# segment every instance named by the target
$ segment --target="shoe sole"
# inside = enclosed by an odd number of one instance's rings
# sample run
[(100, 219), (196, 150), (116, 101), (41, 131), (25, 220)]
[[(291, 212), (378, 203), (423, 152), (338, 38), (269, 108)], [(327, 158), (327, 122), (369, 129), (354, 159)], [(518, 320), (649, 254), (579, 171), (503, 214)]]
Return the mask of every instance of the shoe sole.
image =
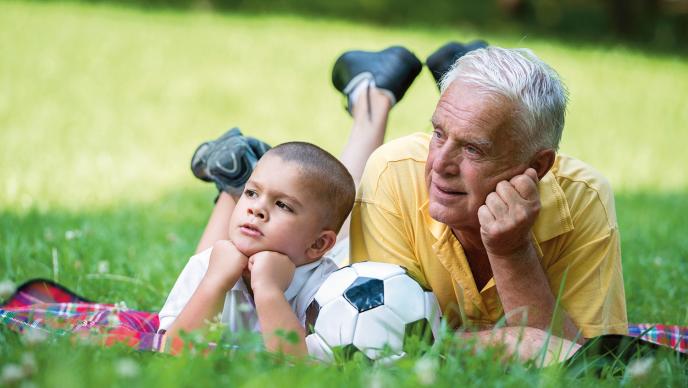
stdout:
[[(348, 96), (359, 82), (366, 79), (374, 79), (376, 87), (389, 93), (393, 96), (393, 103), (400, 101), (422, 68), (422, 64), (414, 54), (407, 49), (400, 46), (392, 46), (380, 51), (374, 52), (356, 50), (343, 53), (336, 61), (333, 67), (332, 78), (333, 86), (343, 94)], [(390, 56), (399, 61), (402, 70), (400, 75), (404, 76), (403, 81), (394, 78), (386, 79), (385, 74), (378, 74), (383, 79), (376, 79), (374, 71), (387, 70), (384, 62), (394, 62), (389, 60)], [(365, 62), (373, 63), (379, 68), (369, 71), (356, 69), (357, 66), (363, 67)], [(375, 55), (383, 59), (374, 59)], [(388, 75), (395, 71), (387, 71)], [(355, 73), (352, 77), (351, 73)]]

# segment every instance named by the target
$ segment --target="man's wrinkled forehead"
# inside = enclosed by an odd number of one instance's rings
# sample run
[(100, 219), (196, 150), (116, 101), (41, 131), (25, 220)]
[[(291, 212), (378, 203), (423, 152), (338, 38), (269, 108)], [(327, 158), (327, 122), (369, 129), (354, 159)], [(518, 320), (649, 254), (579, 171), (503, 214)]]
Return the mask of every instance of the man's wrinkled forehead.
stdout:
[[(494, 95), (462, 83), (454, 82), (441, 96), (431, 119), (432, 124), (434, 129), (440, 129), (446, 131), (452, 131), (457, 129), (466, 130), (490, 129), (496, 126), (501, 126), (507, 123), (512, 118), (513, 104), (503, 97)], [(477, 138), (476, 141), (486, 142), (490, 140), (484, 137), (483, 141)]]

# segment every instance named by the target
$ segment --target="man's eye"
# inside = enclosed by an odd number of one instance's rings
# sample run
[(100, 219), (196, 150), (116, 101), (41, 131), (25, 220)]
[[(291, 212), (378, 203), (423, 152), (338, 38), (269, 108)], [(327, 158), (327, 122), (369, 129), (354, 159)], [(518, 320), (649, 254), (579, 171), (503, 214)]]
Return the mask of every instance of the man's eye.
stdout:
[(277, 201), (276, 204), (276, 206), (282, 209), (286, 210), (290, 212), (294, 212), (293, 211), (288, 205), (281, 201)]
[(480, 154), (480, 150), (474, 146), (468, 145), (463, 148), (470, 154), (476, 155)]
[(436, 129), (434, 130), (433, 131), (433, 137), (439, 139), (443, 136), (442, 135), (441, 131), (440, 131)]

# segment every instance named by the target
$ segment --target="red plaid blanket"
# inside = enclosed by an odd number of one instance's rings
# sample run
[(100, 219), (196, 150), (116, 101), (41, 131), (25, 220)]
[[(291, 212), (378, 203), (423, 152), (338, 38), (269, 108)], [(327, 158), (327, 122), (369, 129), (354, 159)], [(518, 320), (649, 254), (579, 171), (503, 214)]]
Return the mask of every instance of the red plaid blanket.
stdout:
[[(0, 305), (0, 322), (12, 330), (19, 332), (34, 330), (62, 333), (72, 333), (101, 339), (104, 345), (109, 346), (118, 342), (136, 349), (158, 351), (161, 346), (162, 334), (157, 333), (159, 322), (157, 313), (130, 310), (116, 304), (103, 304), (90, 301), (49, 280), (38, 279), (25, 282), (7, 301)], [(683, 353), (688, 353), (688, 327), (653, 324), (629, 324), (629, 335), (660, 345), (669, 347)]]
[(37, 279), (26, 282), (20, 286), (12, 296), (0, 306), (0, 323), (13, 330), (21, 333), (32, 330), (62, 334), (71, 333), (85, 337), (91, 340), (101, 341), (103, 345), (109, 346), (119, 343), (141, 350), (160, 350), (162, 335), (157, 333), (159, 322), (157, 313), (130, 310), (121, 305), (96, 303), (86, 299), (49, 280)]

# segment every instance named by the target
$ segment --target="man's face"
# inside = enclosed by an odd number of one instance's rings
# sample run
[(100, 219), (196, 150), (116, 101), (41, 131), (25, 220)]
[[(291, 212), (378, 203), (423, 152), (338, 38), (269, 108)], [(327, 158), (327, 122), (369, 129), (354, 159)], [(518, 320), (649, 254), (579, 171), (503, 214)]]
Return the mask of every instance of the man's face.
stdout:
[(309, 194), (307, 179), (303, 177), (298, 165), (292, 162), (285, 162), (277, 156), (272, 156), (268, 154), (261, 159), (246, 184), (244, 192), (238, 201), (231, 216), (229, 237), (238, 250), (248, 256), (263, 251), (272, 251), (285, 254), (298, 266), (312, 261), (314, 259), (305, 257), (307, 249), (315, 242), (323, 228), (322, 217), (318, 199)]
[(442, 95), (436, 107), (432, 120), (434, 130), (429, 149), (425, 172), (426, 184), (429, 195), (429, 212), (432, 218), (449, 226), (456, 230), (479, 230), (480, 225), (477, 216), (478, 208), (483, 205), (488, 194), (494, 191), (498, 182), (508, 179), (523, 172), (528, 165), (519, 160), (521, 140), (513, 138), (510, 124), (513, 105), (503, 98), (483, 94), (457, 80), (452, 83)]

